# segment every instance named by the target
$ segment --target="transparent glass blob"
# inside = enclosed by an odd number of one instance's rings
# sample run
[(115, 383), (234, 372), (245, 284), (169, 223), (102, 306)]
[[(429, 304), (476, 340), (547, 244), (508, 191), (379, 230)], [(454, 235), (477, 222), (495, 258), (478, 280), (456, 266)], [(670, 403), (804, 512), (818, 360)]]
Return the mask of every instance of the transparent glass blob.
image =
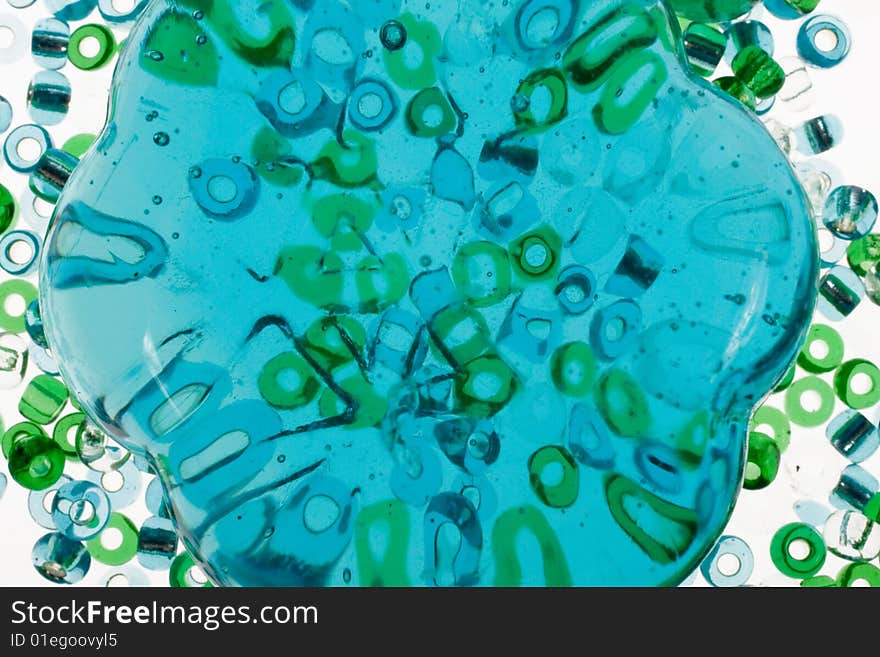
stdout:
[(805, 197), (776, 142), (752, 115), (688, 71), (679, 35), (662, 3), (647, 0), (345, 3), (318, 0), (306, 11), (287, 1), (156, 1), (147, 6), (118, 63), (108, 125), (69, 181), (59, 203), (42, 257), (41, 295), (47, 340), (71, 389), (95, 424), (153, 465), (181, 538), (214, 583), (250, 585), (648, 585), (680, 582), (698, 564), (721, 532), (741, 485), (747, 417), (794, 360), (814, 305), (818, 249)]

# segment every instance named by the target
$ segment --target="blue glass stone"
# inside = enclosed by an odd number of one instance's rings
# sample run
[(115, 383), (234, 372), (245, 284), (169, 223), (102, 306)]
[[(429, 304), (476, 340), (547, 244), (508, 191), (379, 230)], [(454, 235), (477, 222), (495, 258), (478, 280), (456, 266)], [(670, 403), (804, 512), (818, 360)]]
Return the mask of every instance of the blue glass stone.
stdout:
[[(139, 559), (148, 568), (167, 568), (180, 537), (213, 582), (226, 585), (655, 585), (681, 582), (709, 552), (726, 523), (742, 481), (748, 416), (794, 361), (814, 308), (819, 260), (809, 204), (784, 154), (754, 116), (690, 71), (665, 5), (655, 0), (399, 2), (156, 0), (146, 7), (117, 66), (108, 125), (65, 184), (43, 251), (40, 298), (48, 341), (71, 390), (95, 424), (157, 469), (147, 500), (154, 517), (141, 529)], [(520, 537), (534, 536), (541, 551), (519, 551)]]

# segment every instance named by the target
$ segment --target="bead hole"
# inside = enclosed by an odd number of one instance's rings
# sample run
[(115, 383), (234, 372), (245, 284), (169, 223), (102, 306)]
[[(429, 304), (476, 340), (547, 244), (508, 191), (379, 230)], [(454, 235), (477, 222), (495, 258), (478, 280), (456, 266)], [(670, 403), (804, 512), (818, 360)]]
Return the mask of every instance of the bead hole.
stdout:
[(6, 253), (6, 257), (16, 265), (23, 265), (31, 261), (34, 255), (34, 251), (32, 245), (25, 240), (15, 240), (7, 248)]
[(123, 535), (121, 531), (114, 527), (110, 527), (102, 531), (100, 541), (102, 546), (108, 550), (117, 550), (122, 544)]
[(850, 382), (850, 388), (852, 392), (858, 395), (863, 395), (873, 391), (873, 382), (870, 376), (865, 373), (857, 373), (852, 378)]
[(809, 347), (809, 352), (811, 356), (817, 359), (822, 359), (828, 356), (829, 350), (827, 342), (820, 340), (814, 340)]
[(806, 560), (812, 552), (812, 548), (808, 542), (802, 539), (795, 539), (789, 544), (788, 551), (791, 558), (800, 561)]
[(101, 486), (108, 492), (112, 493), (120, 491), (124, 484), (124, 477), (119, 471), (111, 471), (102, 475), (101, 480)]
[(366, 119), (374, 119), (380, 115), (383, 109), (384, 105), (382, 98), (376, 93), (370, 92), (362, 95), (359, 99), (357, 105), (358, 112)]
[(90, 58), (96, 57), (101, 52), (101, 45), (98, 39), (92, 36), (86, 36), (79, 44), (79, 52), (83, 57)]
[(549, 462), (542, 470), (540, 476), (541, 483), (546, 487), (554, 487), (558, 486), (562, 483), (564, 475), (564, 470), (561, 463), (557, 462)]
[(26, 307), (25, 300), (20, 294), (10, 294), (6, 299), (4, 303), (4, 311), (11, 317), (20, 317), (25, 313)]
[(828, 29), (822, 29), (817, 32), (814, 38), (814, 44), (818, 50), (826, 53), (835, 50), (839, 43), (839, 38), (835, 31)]
[(815, 413), (820, 409), (822, 400), (818, 392), (811, 390), (807, 390), (800, 396), (800, 403), (803, 410), (809, 413)]
[(313, 533), (321, 533), (331, 528), (336, 522), (340, 515), (340, 509), (335, 500), (328, 496), (319, 494), (314, 496), (308, 500), (303, 511), (303, 519), (306, 529)]
[(18, 142), (16, 146), (16, 151), (19, 157), (24, 160), (30, 162), (38, 160), (42, 153), (42, 149), (39, 143), (35, 138), (27, 137)]
[(229, 176), (219, 175), (211, 178), (208, 184), (208, 192), (215, 201), (219, 203), (229, 203), (234, 200), (238, 192), (236, 184)]
[(739, 559), (736, 555), (730, 553), (726, 553), (719, 556), (718, 561), (718, 569), (721, 574), (727, 577), (731, 577), (737, 574), (741, 568), (741, 563)]

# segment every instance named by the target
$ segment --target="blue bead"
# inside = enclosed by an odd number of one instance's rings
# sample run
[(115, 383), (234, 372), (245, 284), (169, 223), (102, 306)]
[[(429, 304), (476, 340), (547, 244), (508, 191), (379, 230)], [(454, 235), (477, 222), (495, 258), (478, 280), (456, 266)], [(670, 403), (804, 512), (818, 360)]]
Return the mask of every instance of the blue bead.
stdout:
[[(803, 59), (817, 67), (828, 68), (835, 66), (844, 60), (850, 52), (851, 40), (849, 29), (841, 20), (829, 15), (818, 15), (810, 18), (802, 24), (798, 32), (797, 43), (798, 52)], [(835, 39), (828, 50), (819, 42), (823, 35)]]

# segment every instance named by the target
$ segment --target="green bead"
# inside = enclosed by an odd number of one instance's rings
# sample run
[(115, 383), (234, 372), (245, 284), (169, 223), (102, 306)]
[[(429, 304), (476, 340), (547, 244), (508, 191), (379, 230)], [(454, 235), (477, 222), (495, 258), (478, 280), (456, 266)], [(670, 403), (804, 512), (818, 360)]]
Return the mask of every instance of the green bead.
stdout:
[(312, 166), (314, 176), (328, 181), (340, 187), (348, 188), (363, 187), (376, 180), (377, 164), (375, 141), (352, 129), (346, 129), (343, 133), (343, 143), (339, 142), (336, 137), (331, 138), (320, 152)]
[(652, 51), (643, 50), (628, 54), (615, 65), (607, 82), (602, 89), (599, 100), (593, 111), (593, 116), (598, 128), (607, 134), (616, 135), (623, 134), (636, 124), (646, 110), (656, 99), (659, 91), (668, 78), (668, 70), (662, 58)]
[(272, 358), (263, 368), (258, 380), (259, 391), (265, 400), (275, 408), (290, 409), (299, 408), (308, 404), (315, 398), (321, 386), (315, 377), (313, 368), (306, 360), (293, 352), (287, 352)]
[[(819, 426), (828, 420), (832, 416), (834, 405), (834, 392), (826, 381), (815, 376), (808, 376), (794, 382), (787, 390), (785, 394), (785, 411), (793, 424), (804, 427), (814, 427)], [(819, 396), (819, 406), (811, 411), (804, 406), (804, 395), (811, 392)]]
[(862, 510), (862, 513), (872, 521), (876, 523), (880, 523), (880, 493), (875, 493)]
[(45, 435), (22, 434), (12, 443), (9, 453), (9, 471), (14, 480), (24, 487), (33, 490), (43, 490), (55, 484), (63, 473), (66, 459), (63, 451), (52, 439)]
[(866, 276), (880, 261), (880, 235), (876, 234), (870, 234), (862, 238), (854, 241), (849, 246), (847, 250), (847, 259), (848, 263), (855, 273), (862, 277)]
[(466, 363), (461, 374), (455, 381), (456, 398), (466, 413), (479, 418), (495, 416), (510, 400), (516, 391), (517, 383), (513, 370), (500, 358), (493, 354), (485, 354)]
[[(407, 505), (394, 498), (364, 507), (359, 513), (355, 522), (354, 543), (359, 575), (360, 586), (378, 587), (382, 586), (405, 587), (410, 585), (406, 567), (410, 530), (410, 519)], [(374, 529), (381, 531), (388, 539), (382, 543), (382, 554), (376, 554), (374, 541), (369, 540)]]
[(672, 437), (672, 443), (680, 456), (684, 461), (695, 466), (702, 460), (706, 452), (710, 434), (709, 419), (709, 414), (707, 410), (703, 409), (694, 414)]
[(612, 475), (605, 480), (605, 493), (608, 509), (619, 526), (650, 559), (659, 564), (673, 563), (690, 548), (697, 534), (698, 514), (692, 509), (680, 506), (663, 499), (622, 475)]
[(430, 321), (430, 330), (444, 358), (455, 365), (461, 366), (490, 350), (491, 346), (491, 339), (485, 318), (475, 309), (465, 304), (457, 304), (440, 310)]
[[(880, 369), (869, 361), (861, 359), (855, 359), (844, 362), (836, 371), (834, 377), (834, 389), (839, 399), (852, 409), (863, 409), (868, 408), (880, 401)], [(860, 375), (866, 376), (870, 382), (868, 389), (862, 392), (857, 392), (853, 389), (854, 379)]]
[(619, 436), (636, 437), (645, 437), (651, 426), (651, 417), (647, 399), (638, 382), (629, 374), (619, 369), (613, 368), (606, 371), (599, 380), (595, 393), (596, 406), (609, 428)]
[[(0, 329), (16, 334), (25, 332), (25, 311), (32, 301), (37, 298), (37, 289), (32, 283), (22, 279), (10, 279), (0, 284)], [(16, 297), (20, 299), (21, 314), (11, 314), (6, 308), (7, 300)]]
[[(434, 58), (442, 52), (442, 38), (436, 26), (429, 21), (419, 21), (411, 12), (398, 17), (398, 22), (405, 27), (407, 48), (402, 47), (394, 50), (383, 49), (383, 58), (388, 75), (398, 86), (404, 89), (421, 89), (433, 85), (436, 81), (436, 72), (434, 62)], [(410, 44), (414, 44), (421, 52), (418, 65), (410, 66), (411, 61), (405, 53), (411, 48)]]
[(2, 445), (2, 453), (4, 457), (9, 458), (10, 452), (13, 444), (21, 437), (30, 435), (45, 436), (46, 434), (43, 428), (31, 422), (22, 422), (9, 427), (4, 433), (0, 442)]
[(578, 341), (565, 344), (556, 350), (551, 359), (551, 377), (556, 388), (563, 394), (573, 397), (584, 397), (591, 391), (596, 371), (596, 360), (592, 350), (586, 343)]
[(58, 379), (47, 374), (42, 374), (37, 376), (29, 383), (24, 392), (19, 403), (18, 410), (26, 418), (40, 424), (49, 424), (58, 417), (67, 402), (68, 396), (68, 388)]
[[(111, 566), (123, 565), (133, 559), (137, 552), (138, 544), (138, 530), (134, 523), (126, 516), (118, 512), (113, 512), (101, 533), (86, 542), (86, 547), (93, 558), (102, 563)], [(102, 541), (102, 536), (110, 529), (116, 529), (121, 535), (121, 543), (116, 548), (107, 548)]]
[[(552, 508), (565, 508), (571, 506), (577, 499), (579, 488), (579, 473), (578, 466), (572, 455), (565, 447), (551, 445), (540, 448), (528, 460), (529, 480), (532, 488), (536, 495), (543, 503)], [(545, 468), (553, 464), (558, 465), (561, 472), (558, 483), (545, 483), (543, 475)]]
[(773, 389), (772, 392), (776, 393), (783, 391), (789, 387), (793, 381), (795, 373), (795, 366), (796, 365), (792, 364)]
[[(785, 413), (771, 406), (763, 405), (757, 409), (750, 420), (749, 427), (750, 432), (756, 431), (771, 436), (779, 449), (780, 453), (785, 451), (790, 443), (791, 433), (791, 425), (789, 420)], [(769, 433), (764, 427), (766, 426), (773, 433)]]
[(563, 69), (571, 80), (573, 88), (581, 92), (595, 91), (605, 82), (618, 67), (626, 55), (649, 47), (657, 40), (658, 34), (657, 23), (644, 8), (630, 2), (613, 11), (597, 22), (586, 32), (573, 41), (564, 54), (563, 59)]
[(748, 490), (758, 490), (767, 487), (776, 477), (780, 463), (780, 449), (772, 438), (759, 432), (749, 432), (747, 458), (743, 487)]
[[(421, 138), (434, 138), (450, 132), (456, 127), (456, 116), (449, 102), (439, 88), (431, 87), (421, 91), (412, 98), (408, 104), (405, 112), (406, 124), (411, 134)], [(439, 114), (439, 120), (428, 122), (426, 118), (429, 113)]]
[(255, 66), (270, 67), (289, 67), (293, 56), (295, 44), (294, 22), (292, 12), (287, 0), (266, 0), (261, 2), (255, 10), (259, 18), (256, 30), (252, 25), (252, 17), (244, 18), (239, 14), (248, 11), (248, 5), (234, 0), (214, 0), (210, 3), (196, 2), (200, 9), (205, 7), (208, 21), (214, 24), (216, 31), (228, 46), (242, 58)]
[(69, 458), (78, 458), (75, 442), (75, 437), (78, 429), (86, 419), (85, 414), (78, 412), (64, 416), (57, 421), (53, 430), (52, 437)]
[(292, 10), (287, 0), (269, 0), (261, 2), (259, 6), (260, 24), (256, 29), (250, 26), (251, 21), (250, 17), (243, 19), (240, 14), (248, 11), (247, 7), (237, 0), (215, 0), (208, 8), (208, 19), (216, 24), (218, 33), (228, 46), (247, 61), (256, 66), (289, 66), (296, 46), (296, 38)]
[(784, 3), (802, 15), (808, 14), (815, 10), (821, 0), (783, 0)]
[(330, 370), (355, 360), (355, 355), (363, 350), (367, 340), (366, 331), (361, 323), (352, 317), (342, 316), (327, 316), (317, 320), (310, 325), (304, 336), (306, 348), (310, 357), (316, 361), (322, 369)]
[(398, 302), (406, 295), (409, 285), (410, 279), (405, 258), (399, 253), (385, 254), (382, 258), (376, 255), (367, 255), (357, 263), (355, 274), (355, 288), (358, 294), (357, 310), (363, 313), (378, 314)]
[[(563, 72), (558, 69), (544, 69), (531, 73), (518, 87), (514, 100), (514, 117), (517, 127), (531, 133), (537, 133), (545, 131), (566, 117), (568, 105), (568, 91), (566, 82)], [(532, 102), (534, 92), (541, 88), (550, 95), (550, 102), (539, 117), (534, 112), (535, 108)]]
[(524, 278), (535, 281), (544, 280), (554, 278), (559, 265), (559, 259), (562, 248), (562, 240), (554, 229), (549, 226), (542, 226), (521, 236), (511, 243), (509, 249), (514, 270), (519, 275)]
[[(804, 523), (791, 523), (780, 528), (772, 538), (770, 550), (771, 558), (778, 569), (785, 575), (793, 578), (802, 579), (813, 576), (820, 570), (826, 559), (827, 550), (821, 535), (815, 529)], [(792, 545), (795, 541), (807, 543), (807, 554), (801, 558), (792, 555), (791, 551)]]
[(65, 152), (78, 158), (82, 158), (95, 142), (96, 136), (91, 134), (83, 133), (74, 136), (67, 140), (63, 145), (61, 149)]
[(808, 588), (829, 588), (838, 586), (837, 580), (829, 576), (821, 575), (816, 576), (805, 579), (801, 583), (801, 587)]
[[(67, 52), (69, 61), (76, 67), (85, 71), (97, 70), (107, 64), (112, 58), (116, 51), (116, 42), (113, 33), (108, 27), (98, 24), (87, 24), (78, 28), (71, 34)], [(82, 52), (81, 44), (88, 39), (98, 42), (98, 51), (92, 55), (87, 55)]]
[(16, 210), (16, 204), (12, 195), (6, 187), (0, 184), (0, 233), (5, 232), (10, 226), (15, 218)]
[(731, 66), (735, 76), (751, 90), (757, 98), (767, 98), (773, 96), (781, 89), (785, 82), (785, 73), (781, 66), (766, 52), (757, 46), (747, 46), (736, 55)]
[(336, 391), (331, 389), (325, 389), (318, 401), (319, 412), (323, 418), (335, 417), (354, 409), (354, 417), (342, 427), (347, 430), (354, 430), (367, 427), (374, 427), (382, 421), (387, 411), (388, 403), (386, 398), (377, 393), (372, 385), (358, 372), (354, 375), (336, 382), (343, 392), (345, 399), (340, 398)]
[(215, 45), (209, 40), (199, 44), (199, 37), (203, 37), (204, 33), (196, 20), (188, 13), (170, 10), (157, 20), (143, 46), (141, 65), (144, 71), (167, 82), (188, 86), (215, 86), (219, 73), (219, 58)]
[[(797, 363), (805, 370), (813, 374), (828, 372), (836, 368), (842, 362), (844, 354), (844, 343), (839, 333), (831, 327), (826, 325), (817, 324), (810, 327), (806, 340), (797, 359)], [(821, 356), (812, 355), (813, 347), (817, 343), (825, 345), (825, 354)]]
[(856, 581), (867, 582), (870, 587), (880, 587), (880, 568), (870, 563), (852, 563), (844, 567), (840, 572), (837, 579), (837, 585), (841, 587), (852, 587)]
[(486, 241), (465, 243), (456, 254), (452, 268), (452, 276), (457, 288), (471, 306), (480, 308), (493, 305), (504, 300), (511, 293), (511, 270), (509, 254), (501, 245)]
[(558, 538), (552, 527), (537, 507), (527, 505), (522, 507), (510, 509), (498, 517), (492, 530), (492, 547), (495, 563), (494, 586), (517, 587), (522, 585), (522, 569), (516, 547), (520, 534), (527, 531), (536, 539), (543, 562), (544, 584), (549, 587), (572, 586), (572, 581), (566, 558)]
[(283, 187), (288, 187), (298, 184), (302, 179), (304, 172), (304, 166), (295, 157), (291, 157), (293, 149), (290, 142), (269, 126), (263, 126), (257, 133), (252, 144), (252, 154), (258, 175), (271, 184)]
[(196, 581), (192, 576), (191, 569), (196, 566), (195, 562), (188, 552), (184, 551), (177, 555), (170, 566), (169, 575), (169, 583), (172, 588), (204, 588), (213, 587), (213, 584), (207, 580), (203, 582)]
[(375, 212), (374, 206), (349, 194), (334, 194), (322, 198), (315, 203), (312, 213), (312, 221), (315, 227), (322, 236), (331, 240), (332, 248), (338, 252), (356, 252), (363, 248), (362, 235), (368, 231), (372, 225)]
[(344, 267), (342, 260), (333, 252), (328, 253), (315, 246), (298, 245), (283, 248), (279, 253), (275, 269), (276, 275), (280, 277), (297, 297), (320, 308), (331, 309), (340, 305), (345, 282), (342, 271)]
[(713, 80), (714, 85), (750, 109), (754, 110), (756, 106), (756, 100), (754, 92), (741, 81), (737, 78), (732, 76), (726, 76)]
[(759, 0), (668, 0), (672, 9), (679, 15), (693, 20), (708, 21), (712, 22), (733, 20), (749, 12)]

